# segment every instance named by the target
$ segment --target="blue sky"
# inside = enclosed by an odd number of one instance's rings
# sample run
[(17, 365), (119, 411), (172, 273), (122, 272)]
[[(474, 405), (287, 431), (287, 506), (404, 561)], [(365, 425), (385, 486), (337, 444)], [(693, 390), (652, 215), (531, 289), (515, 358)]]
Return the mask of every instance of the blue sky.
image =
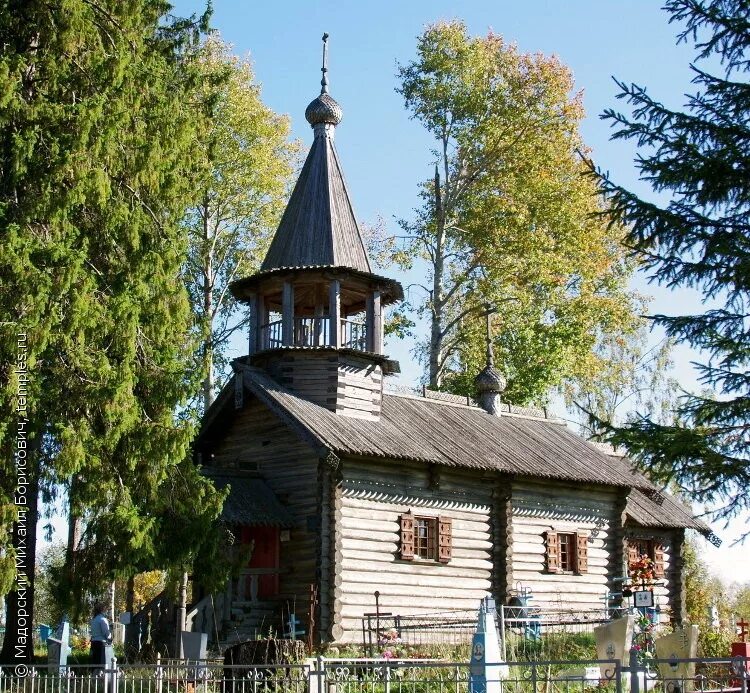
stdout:
[[(400, 96), (394, 92), (396, 65), (412, 59), (416, 38), (427, 24), (443, 19), (462, 18), (472, 34), (483, 34), (491, 29), (524, 51), (557, 55), (573, 72), (578, 90), (582, 90), (587, 114), (581, 132), (598, 166), (611, 172), (616, 180), (644, 194), (649, 190), (639, 182), (633, 164), (634, 146), (610, 141), (610, 126), (598, 116), (606, 108), (620, 105), (612, 77), (646, 86), (648, 91), (670, 106), (681, 106), (686, 92), (691, 92), (689, 63), (693, 56), (691, 45), (675, 45), (676, 28), (654, 0), (630, 0), (626, 3), (607, 0), (506, 0), (461, 2), (437, 0), (382, 1), (377, 3), (299, 1), (251, 3), (234, 0), (214, 0), (213, 24), (238, 55), (250, 55), (267, 106), (290, 116), (294, 135), (309, 145), (312, 134), (303, 114), (307, 103), (319, 93), (322, 32), (329, 32), (329, 90), (343, 108), (345, 118), (337, 130), (337, 145), (359, 220), (372, 223), (379, 215), (395, 230), (395, 218), (408, 218), (415, 203), (418, 182), (430, 175), (430, 140), (417, 123), (409, 120)], [(737, 525), (728, 531), (716, 526), (726, 545), (719, 551), (707, 546), (705, 555), (727, 580), (750, 581), (750, 573), (738, 549), (726, 549), (739, 530)], [(649, 284), (642, 276), (633, 285), (640, 291), (656, 296), (650, 307), (656, 312), (682, 312), (699, 309), (700, 294), (684, 291), (672, 293)], [(404, 384), (415, 381), (420, 371), (409, 355), (409, 345), (391, 345), (390, 352), (401, 360)], [(686, 388), (696, 387), (689, 361), (695, 355), (681, 348), (676, 355), (676, 376)], [(202, 11), (202, 2), (182, 0), (175, 3), (175, 14), (184, 15)]]

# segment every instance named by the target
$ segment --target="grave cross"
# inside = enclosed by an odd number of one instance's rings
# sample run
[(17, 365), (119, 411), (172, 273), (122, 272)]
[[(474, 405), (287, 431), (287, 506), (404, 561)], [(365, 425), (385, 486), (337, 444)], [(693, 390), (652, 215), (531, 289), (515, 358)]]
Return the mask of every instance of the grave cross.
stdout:
[(739, 635), (741, 642), (746, 642), (746, 638), (748, 634), (747, 626), (750, 626), (750, 622), (745, 621), (742, 617), (736, 624), (740, 629), (740, 633)]

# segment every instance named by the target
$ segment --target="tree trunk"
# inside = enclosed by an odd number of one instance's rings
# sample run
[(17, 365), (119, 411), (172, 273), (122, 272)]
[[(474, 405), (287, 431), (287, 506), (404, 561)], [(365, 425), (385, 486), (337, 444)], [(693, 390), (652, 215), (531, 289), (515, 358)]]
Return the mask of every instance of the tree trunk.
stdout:
[(440, 176), (436, 165), (434, 185), (436, 225), (436, 233), (434, 251), (432, 300), (429, 357), (429, 386), (436, 389), (440, 387), (442, 382), (443, 350), (444, 337), (443, 333), (444, 311), (444, 283), (445, 261), (444, 255), (445, 233), (445, 212), (441, 192)]
[(36, 552), (36, 531), (38, 516), (39, 476), (38, 472), (39, 462), (38, 457), (40, 445), (37, 438), (34, 438), (28, 448), (28, 483), (25, 495), (21, 502), (16, 501), (19, 512), (18, 520), (13, 524), (12, 537), (12, 544), (16, 552), (18, 573), (14, 589), (10, 591), (6, 597), (6, 628), (2, 648), (0, 652), (0, 664), (24, 664), (29, 666), (33, 665), (33, 632), (34, 576)]
[(205, 375), (202, 386), (203, 394), (203, 412), (205, 413), (211, 405), (214, 399), (213, 356), (213, 290), (215, 278), (214, 274), (212, 237), (210, 229), (210, 207), (208, 201), (204, 199), (203, 208), (203, 229), (205, 249), (203, 272), (204, 276), (203, 289), (204, 343), (203, 347)]

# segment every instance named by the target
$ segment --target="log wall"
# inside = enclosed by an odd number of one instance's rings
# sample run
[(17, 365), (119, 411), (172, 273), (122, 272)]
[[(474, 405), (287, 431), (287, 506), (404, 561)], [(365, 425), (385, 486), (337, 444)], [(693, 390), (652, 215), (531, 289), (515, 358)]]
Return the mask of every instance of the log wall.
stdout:
[[(574, 609), (602, 611), (610, 580), (610, 559), (616, 543), (616, 529), (619, 525), (617, 489), (594, 486), (567, 486), (558, 482), (515, 480), (513, 484), (512, 513), (512, 576), (515, 583), (512, 587), (531, 589), (534, 605), (556, 609)], [(588, 570), (583, 574), (547, 572), (545, 537), (547, 531), (570, 533), (585, 531), (588, 535)]]
[(370, 359), (351, 353), (300, 349), (256, 358), (256, 363), (263, 368), (280, 384), (306, 399), (343, 415), (372, 420), (379, 418), (382, 397), (383, 375), (381, 366)]
[[(342, 464), (340, 490), (337, 499), (336, 513), (339, 526), (337, 537), (333, 636), (339, 642), (358, 641), (361, 637), (361, 619), (364, 613), (374, 611), (374, 591), (380, 591), (380, 610), (401, 615), (433, 614), (453, 610), (475, 610), (482, 597), (487, 596), (492, 588), (492, 557), (491, 510), (493, 499), (493, 479), (486, 479), (479, 474), (407, 463), (353, 462), (344, 460)], [(410, 510), (417, 515), (433, 517), (446, 516), (452, 518), (452, 558), (447, 564), (425, 559), (401, 560), (399, 548), (399, 516)]]
[(319, 461), (310, 448), (301, 441), (272, 413), (256, 400), (246, 397), (244, 408), (235, 414), (234, 421), (213, 454), (212, 464), (224, 471), (243, 470), (258, 473), (273, 491), (295, 521), (287, 541), (282, 542), (280, 548), (280, 599), (295, 605), (297, 615), (303, 620), (307, 620), (310, 584), (316, 582), (319, 565), (319, 529), (321, 525)]
[[(683, 531), (645, 528), (626, 524), (623, 531), (627, 542), (630, 538), (652, 540), (658, 542), (662, 545), (664, 562), (664, 578), (659, 578), (654, 590), (655, 603), (659, 606), (661, 623), (680, 622), (682, 618), (683, 599), (682, 588), (682, 561), (681, 556)], [(627, 557), (624, 557), (621, 569), (621, 574), (625, 574), (627, 570)]]

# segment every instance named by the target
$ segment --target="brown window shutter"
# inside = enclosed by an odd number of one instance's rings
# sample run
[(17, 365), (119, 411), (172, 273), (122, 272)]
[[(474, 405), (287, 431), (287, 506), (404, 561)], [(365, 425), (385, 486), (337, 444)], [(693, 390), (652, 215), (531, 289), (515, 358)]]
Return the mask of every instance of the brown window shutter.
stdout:
[(655, 542), (654, 545), (653, 555), (654, 565), (654, 573), (656, 578), (663, 578), (665, 575), (664, 548), (662, 544)]
[(399, 516), (400, 530), (400, 538), (399, 557), (403, 560), (413, 560), (414, 556), (414, 517), (410, 512)]
[(635, 563), (639, 560), (638, 547), (633, 543), (628, 543), (627, 551), (628, 559), (628, 569)]
[(551, 573), (556, 573), (560, 572), (559, 547), (558, 533), (554, 531), (546, 531), (546, 557), (547, 571)]
[(575, 572), (578, 574), (584, 574), (588, 572), (588, 535), (585, 533), (577, 533), (576, 558), (576, 568)]
[(452, 519), (447, 517), (438, 517), (438, 561), (442, 563), (447, 563), (451, 560), (452, 554)]

